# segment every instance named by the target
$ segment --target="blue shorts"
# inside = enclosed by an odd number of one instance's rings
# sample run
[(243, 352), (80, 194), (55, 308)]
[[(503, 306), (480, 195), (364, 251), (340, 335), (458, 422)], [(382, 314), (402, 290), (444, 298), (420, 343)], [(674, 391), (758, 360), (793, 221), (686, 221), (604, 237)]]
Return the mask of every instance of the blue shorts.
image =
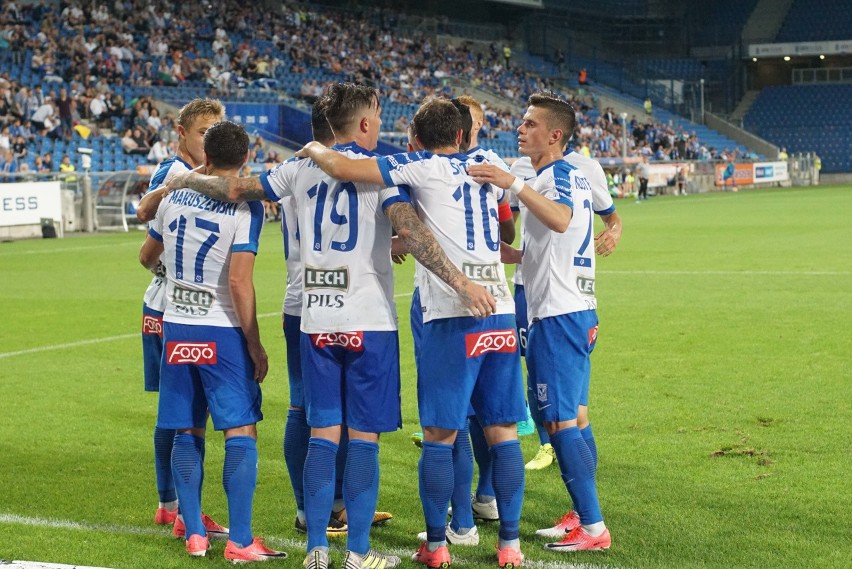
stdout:
[(301, 333), (301, 344), (302, 373), (308, 424), (316, 429), (344, 424), (355, 430), (372, 433), (393, 432), (401, 427), (399, 347), (398, 333), (394, 331), (349, 332), (309, 334)]
[(160, 380), (160, 369), (163, 347), (163, 312), (153, 310), (143, 303), (142, 336), (144, 379), (144, 390), (148, 392), (159, 392)]
[(304, 389), (304, 384), (302, 376), (300, 350), (300, 331), (301, 317), (285, 314), (283, 318), (283, 325), (286, 348), (288, 379), (289, 377), (290, 407), (305, 408)]
[(598, 319), (594, 309), (542, 319), (534, 322), (529, 330), (527, 357), (529, 400), (531, 405), (535, 403), (543, 421), (566, 421), (576, 419), (579, 405), (588, 406), (590, 375), (590, 357), (596, 342), (598, 327)]
[(523, 285), (515, 285), (514, 290), (514, 296), (516, 325), (519, 339), (520, 351), (520, 355), (525, 358), (526, 352), (528, 332), (528, 327), (527, 304)]
[(242, 330), (236, 328), (177, 324), (168, 322), (164, 324), (165, 346), (163, 354), (157, 427), (171, 429), (201, 428), (206, 426), (208, 407), (216, 430), (221, 430), (254, 424), (262, 420), (261, 406), (262, 396), (259, 384), (253, 379), (254, 367), (247, 350)]
[(438, 319), (425, 323), (423, 327), (421, 351), (418, 367), (418, 404), (421, 426), (460, 430), (466, 426), (469, 406), (473, 407), (482, 426), (523, 421), (527, 417), (514, 317), (504, 314), (481, 319), (472, 317)]

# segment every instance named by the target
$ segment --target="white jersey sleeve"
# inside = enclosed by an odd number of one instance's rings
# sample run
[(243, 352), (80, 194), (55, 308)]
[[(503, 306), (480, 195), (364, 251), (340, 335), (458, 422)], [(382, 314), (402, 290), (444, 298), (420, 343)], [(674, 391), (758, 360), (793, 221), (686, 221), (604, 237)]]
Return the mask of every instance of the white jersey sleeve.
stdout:
[[(497, 300), (496, 314), (514, 314), (514, 304), (509, 290), (500, 256), (499, 226), (497, 213), (498, 201), (504, 191), (488, 184), (480, 185), (467, 175), (468, 157), (462, 154), (448, 156), (419, 152), (378, 158), (378, 165), (386, 185), (398, 185), (403, 188), (410, 188), (413, 201), (424, 224), (429, 228), (448, 257), (467, 277), (488, 289)], [(424, 322), (440, 318), (471, 316), (454, 290), (431, 272), (422, 268), (418, 274), (421, 301), (424, 309)]]
[(229, 203), (210, 198), (189, 189), (182, 189), (173, 192), (161, 202), (156, 218), (148, 232), (154, 237), (161, 239), (164, 245), (164, 262), (167, 272), (167, 304), (163, 321), (184, 324), (229, 327), (239, 327), (229, 287), (229, 274), (231, 253), (246, 252), (256, 254), (264, 217), (262, 204), (258, 202)]
[(592, 187), (580, 170), (562, 159), (539, 170), (534, 189), (547, 198), (566, 205), (572, 208), (572, 218), (568, 228), (564, 233), (552, 231), (533, 215), (521, 203), (522, 221), (524, 228), (524, 261), (522, 268), (530, 322), (538, 319), (596, 308), (596, 299), (594, 294), (595, 260), (593, 233)]
[[(176, 156), (168, 159), (159, 164), (157, 169), (149, 182), (148, 192), (156, 189), (167, 182), (176, 174), (186, 172), (192, 169), (191, 165)], [(154, 310), (161, 312), (165, 311), (166, 303), (165, 274), (157, 274), (152, 280), (145, 292), (144, 299), (145, 305)], [(161, 257), (160, 262), (164, 261)]]

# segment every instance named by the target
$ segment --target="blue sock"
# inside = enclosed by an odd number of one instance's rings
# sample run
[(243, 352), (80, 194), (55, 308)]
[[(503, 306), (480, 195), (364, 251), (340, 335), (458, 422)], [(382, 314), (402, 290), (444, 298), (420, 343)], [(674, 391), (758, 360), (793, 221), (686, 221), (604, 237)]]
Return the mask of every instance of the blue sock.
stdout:
[(592, 456), (594, 466), (593, 471), (596, 471), (596, 467), (598, 462), (598, 455), (596, 443), (594, 437), (590, 423), (584, 428), (579, 431), (587, 445)]
[(551, 440), (560, 468), (562, 477), (574, 501), (574, 508), (577, 512), (583, 525), (589, 525), (603, 520), (597, 494), (594, 475), (595, 469), (592, 455), (577, 426), (564, 429), (551, 436)]
[(523, 502), (524, 482), (524, 462), (519, 440), (511, 440), (493, 445), (490, 450), (492, 456), (493, 470), (493, 481), (500, 518), (499, 538), (503, 541), (519, 540), (519, 524)]
[(477, 418), (472, 418), (469, 422), (469, 431), (474, 455), (479, 471), (479, 476), (476, 493), (477, 498), (481, 497), (492, 499), (495, 495), (492, 483), (492, 469), (491, 456), (487, 442), (482, 428)]
[(303, 478), (304, 467), (310, 436), (310, 429), (306, 421), (306, 414), (304, 409), (289, 409), (285, 430), (284, 442), (283, 444), (285, 461), (293, 491), (297, 510), (304, 511), (304, 501)]
[(550, 443), (550, 438), (544, 425), (542, 420), (541, 413), (538, 409), (538, 402), (533, 398), (529, 407), (531, 415), (535, 424), (540, 444), (540, 446)]
[(344, 498), (343, 493), (343, 486), (348, 453), (349, 437), (348, 428), (342, 425), (339, 443), (339, 448), (336, 459), (336, 473), (334, 495), (335, 507), (340, 508)]
[(453, 467), (452, 446), (444, 444), (424, 441), (419, 466), (419, 487), (426, 525), (428, 542), (437, 543), (445, 541), (446, 537), (445, 528), (448, 504), (453, 492)]
[(348, 528), (347, 543), (347, 549), (361, 555), (366, 554), (370, 549), (369, 535), (376, 507), (379, 485), (379, 444), (355, 439), (349, 441), (343, 487), (344, 500), (346, 507)]
[(172, 468), (177, 494), (181, 507), (181, 512), (186, 528), (186, 537), (193, 535), (207, 536), (206, 531), (201, 520), (201, 489), (203, 482), (203, 467), (204, 439), (190, 434), (175, 434), (172, 455)]
[(177, 498), (174, 479), (172, 475), (171, 457), (176, 431), (173, 429), (162, 429), (155, 426), (154, 433), (154, 451), (156, 480), (159, 497), (159, 501), (163, 503), (174, 502)]
[(304, 492), (306, 523), (308, 532), (307, 551), (319, 546), (328, 548), (329, 544), (326, 535), (326, 531), (334, 499), (335, 465), (338, 445), (328, 440), (311, 436), (304, 467)]
[(453, 457), (454, 485), (451, 501), (453, 512), (450, 524), (453, 530), (457, 531), (461, 528), (472, 528), (475, 524), (471, 508), (470, 493), (474, 473), (473, 462), (473, 454), (468, 429), (458, 430), (452, 453)]
[(253, 539), (252, 528), (252, 507), (257, 478), (257, 467), (258, 457), (256, 440), (248, 436), (237, 436), (226, 439), (225, 444), (225, 454), (223, 472), (223, 486), (228, 500), (229, 520), (229, 539), (241, 547), (246, 547), (252, 543)]

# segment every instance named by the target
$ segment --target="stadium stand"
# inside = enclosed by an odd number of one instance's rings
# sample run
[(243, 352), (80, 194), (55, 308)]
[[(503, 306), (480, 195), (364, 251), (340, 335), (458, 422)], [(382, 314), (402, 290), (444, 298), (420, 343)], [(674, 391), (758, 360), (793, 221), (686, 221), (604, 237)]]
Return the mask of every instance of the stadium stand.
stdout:
[(849, 103), (852, 99), (852, 84), (830, 84), (826, 85), (801, 85), (768, 87), (761, 92), (744, 118), (744, 124), (747, 129), (780, 146), (786, 147), (789, 152), (816, 152), (822, 160), (822, 171), (826, 173), (845, 172), (852, 170), (852, 116), (849, 112)]
[(847, 0), (821, 0), (817, 2), (810, 0), (795, 0), (790, 9), (775, 40), (777, 42), (798, 42), (836, 40), (848, 40), (852, 31), (852, 8)]
[[(139, 102), (154, 98), (179, 106), (195, 97), (216, 96), (224, 101), (276, 105), (310, 102), (325, 83), (347, 79), (379, 84), (384, 98), (383, 120), (387, 131), (392, 130), (400, 117), (410, 117), (425, 95), (451, 95), (453, 85), (485, 90), (506, 103), (489, 107), (482, 145), (508, 157), (517, 154), (515, 130), (527, 95), (538, 90), (556, 90), (579, 105), (584, 135), (577, 146), (585, 145), (592, 156), (621, 156), (621, 124), (605, 117), (590, 98), (578, 98), (549, 80), (556, 69), (542, 57), (519, 52), (511, 69), (504, 68), (501, 44), (483, 42), (431, 45), (430, 36), (414, 31), (389, 34), (387, 22), (406, 22), (407, 14), (366, 9), (354, 13), (305, 5), (285, 5), (280, 14), (264, 14), (263, 20), (249, 8), (231, 0), (211, 8), (201, 19), (188, 6), (146, 5), (128, 2), (100, 8), (93, 4), (69, 5), (61, 12), (48, 6), (24, 6), (17, 14), (2, 13), (3, 35), (11, 40), (0, 52), (0, 88), (9, 87), (7, 98), (13, 106), (22, 88), (39, 86), (54, 99), (64, 86), (75, 101), (74, 122), (92, 131), (85, 140), (80, 129), (64, 135), (55, 130), (32, 137), (25, 160), (30, 169), (37, 169), (36, 158), (51, 151), (55, 167), (66, 152), (79, 169), (81, 165), (75, 149), (82, 144), (95, 148), (92, 169), (128, 169), (149, 162), (145, 154), (126, 154), (119, 139), (126, 128), (147, 127), (148, 109), (139, 109)], [(689, 156), (713, 159), (732, 151), (747, 157), (748, 151), (714, 132), (659, 108), (653, 118), (640, 117), (629, 126), (631, 134), (639, 123), (653, 135), (648, 141), (652, 158), (669, 159), (674, 139), (688, 139)], [(569, 54), (570, 68), (586, 67), (594, 85), (608, 84), (640, 100), (649, 93), (649, 86), (635, 84), (630, 77), (694, 80), (706, 71), (700, 63), (685, 59), (646, 59), (630, 70), (598, 60)], [(646, 0), (612, 0), (605, 5), (639, 17), (649, 9)], [(90, 102), (103, 92), (111, 105), (108, 120), (96, 119), (90, 111)], [(167, 124), (150, 132), (149, 143), (157, 136), (172, 142)], [(600, 11), (600, 2), (579, 2), (576, 9)], [(627, 155), (649, 152), (632, 139)], [(389, 141), (403, 147), (405, 138), (398, 136)], [(116, 27), (105, 34), (105, 17)], [(50, 55), (63, 52), (71, 55), (57, 60)], [(666, 95), (650, 90), (661, 102)]]

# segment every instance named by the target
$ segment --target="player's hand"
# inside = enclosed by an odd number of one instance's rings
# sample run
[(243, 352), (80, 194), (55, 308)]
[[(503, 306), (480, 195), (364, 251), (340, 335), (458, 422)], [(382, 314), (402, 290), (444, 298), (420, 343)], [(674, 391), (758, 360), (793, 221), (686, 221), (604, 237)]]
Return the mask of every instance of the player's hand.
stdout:
[(393, 263), (397, 264), (401, 264), (400, 265), (404, 263), (406, 259), (406, 255), (404, 254), (395, 254), (397, 255), (392, 254), (391, 258), (392, 258)]
[(312, 157), (311, 151), (313, 150), (315, 146), (322, 146), (317, 141), (312, 141), (307, 144), (301, 149), (295, 153), (295, 156), (299, 158), (308, 158)]
[(258, 383), (262, 383), (268, 372), (268, 357), (266, 351), (260, 343), (248, 346), (249, 355), (254, 365), (254, 380)]
[(468, 173), (476, 182), (482, 184), (489, 183), (504, 189), (509, 188), (516, 178), (509, 173), (496, 166), (489, 164), (479, 164), (477, 165), (472, 165), (467, 168)]
[(513, 248), (512, 246), (501, 241), (500, 246), (502, 264), (518, 264), (522, 262), (522, 250)]
[(610, 255), (615, 249), (617, 245), (617, 241), (612, 232), (608, 230), (604, 230), (595, 236), (595, 250), (597, 254), (605, 257)]
[(485, 288), (478, 284), (469, 280), (461, 289), (459, 293), (460, 298), (467, 308), (475, 317), (484, 318), (493, 314), (496, 310), (496, 299)]

